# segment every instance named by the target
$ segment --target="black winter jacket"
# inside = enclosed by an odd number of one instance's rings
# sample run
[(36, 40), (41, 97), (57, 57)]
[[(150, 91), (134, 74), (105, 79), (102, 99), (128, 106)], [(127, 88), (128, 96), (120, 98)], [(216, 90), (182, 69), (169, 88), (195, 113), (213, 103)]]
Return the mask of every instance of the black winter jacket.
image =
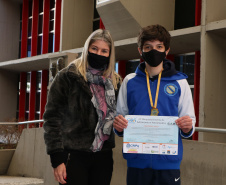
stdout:
[[(94, 133), (98, 119), (96, 111), (91, 101), (92, 95), (88, 84), (81, 75), (76, 68), (75, 64), (71, 64), (59, 72), (56, 76), (50, 88), (50, 89), (44, 115), (43, 114), (44, 122), (44, 137), (47, 148), (47, 153), (51, 155), (55, 153), (60, 153), (74, 151), (86, 151), (91, 152), (90, 148), (94, 140)], [(109, 138), (106, 142), (105, 140), (102, 150), (109, 150), (115, 147), (114, 135), (113, 130)], [(121, 83), (118, 83), (118, 88), (115, 93), (116, 97)]]

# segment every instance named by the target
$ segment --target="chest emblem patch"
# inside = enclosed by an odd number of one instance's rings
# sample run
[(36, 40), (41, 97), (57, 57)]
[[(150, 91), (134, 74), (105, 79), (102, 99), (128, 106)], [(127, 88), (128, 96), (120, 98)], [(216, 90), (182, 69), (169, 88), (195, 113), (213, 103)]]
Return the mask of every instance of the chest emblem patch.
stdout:
[(165, 84), (164, 90), (167, 95), (172, 96), (176, 95), (178, 91), (178, 87), (174, 84), (167, 84), (166, 86)]

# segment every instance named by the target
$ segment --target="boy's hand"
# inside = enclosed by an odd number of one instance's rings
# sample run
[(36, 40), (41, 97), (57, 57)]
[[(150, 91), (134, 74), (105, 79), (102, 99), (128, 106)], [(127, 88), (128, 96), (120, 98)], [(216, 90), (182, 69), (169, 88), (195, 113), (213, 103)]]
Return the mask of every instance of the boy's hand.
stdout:
[(128, 125), (128, 121), (121, 115), (117, 115), (119, 116), (116, 116), (113, 123), (113, 127), (119, 132), (122, 132), (124, 128), (126, 128)]
[(180, 118), (175, 121), (178, 126), (184, 133), (188, 133), (192, 128), (193, 123), (192, 125), (192, 119), (188, 116), (184, 116)]

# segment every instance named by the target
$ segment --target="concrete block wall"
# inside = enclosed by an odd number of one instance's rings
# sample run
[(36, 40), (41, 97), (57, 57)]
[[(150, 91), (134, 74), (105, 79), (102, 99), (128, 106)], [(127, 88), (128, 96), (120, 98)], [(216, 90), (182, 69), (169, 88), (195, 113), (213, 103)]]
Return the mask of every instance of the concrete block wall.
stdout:
[(45, 183), (43, 184), (48, 185), (58, 185), (54, 178), (52, 169), (50, 163), (49, 157), (46, 153), (46, 150), (44, 142), (43, 133), (44, 133), (43, 128), (33, 128), (31, 129), (24, 129), (15, 152), (8, 170), (7, 175), (14, 176), (34, 177), (37, 178), (44, 179)]
[(4, 175), (6, 174), (12, 158), (15, 151), (14, 149), (0, 149), (0, 175)]
[[(181, 185), (225, 185), (226, 183), (226, 143), (220, 143), (202, 142), (187, 140), (183, 140), (184, 152), (183, 159), (181, 165), (181, 178), (182, 182)], [(122, 157), (122, 138), (116, 137), (116, 147), (114, 150), (114, 169), (112, 181), (111, 185), (126, 185), (126, 172), (127, 168), (126, 165), (126, 161)]]
[(225, 185), (226, 183), (226, 144), (224, 143), (199, 142), (195, 141), (185, 140), (183, 142), (184, 147), (184, 151), (183, 160), (181, 166), (181, 173), (182, 185)]
[[(46, 153), (46, 149), (43, 136), (44, 132), (43, 128), (33, 128), (31, 129), (24, 129), (22, 133), (21, 137), (14, 155), (8, 170), (7, 175), (14, 176), (34, 177), (37, 178), (44, 179), (44, 185), (59, 185), (55, 180), (53, 175), (53, 171), (51, 166), (49, 157)], [(122, 138), (116, 137), (117, 147), (113, 150), (114, 156), (114, 168), (112, 180), (111, 185), (126, 185), (126, 169), (127, 171), (126, 162), (122, 156)]]
[[(184, 148), (184, 155), (183, 160), (181, 166), (181, 173), (182, 185), (226, 185), (226, 144), (220, 143), (201, 142), (188, 140), (183, 140)], [(23, 132), (17, 148), (14, 155), (7, 174), (13, 176), (19, 176), (34, 177), (44, 179), (44, 185), (57, 185), (58, 183), (54, 180), (53, 173), (50, 163), (49, 156), (46, 154), (42, 128), (36, 128), (34, 129), (25, 129)], [(126, 173), (127, 169), (126, 162), (122, 156), (122, 145), (123, 139), (116, 136), (116, 147), (114, 150), (114, 167), (112, 180), (111, 185), (126, 185)]]

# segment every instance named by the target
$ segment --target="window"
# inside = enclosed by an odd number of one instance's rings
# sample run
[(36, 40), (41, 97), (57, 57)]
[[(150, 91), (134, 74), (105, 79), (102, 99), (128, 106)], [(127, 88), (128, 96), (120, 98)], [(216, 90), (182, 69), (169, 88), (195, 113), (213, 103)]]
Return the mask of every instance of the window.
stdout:
[(175, 66), (177, 71), (180, 71), (184, 73), (188, 76), (188, 78), (187, 80), (190, 86), (190, 87), (193, 95), (194, 89), (194, 75), (195, 59), (195, 53), (189, 53), (187, 54), (186, 54), (175, 56)]

